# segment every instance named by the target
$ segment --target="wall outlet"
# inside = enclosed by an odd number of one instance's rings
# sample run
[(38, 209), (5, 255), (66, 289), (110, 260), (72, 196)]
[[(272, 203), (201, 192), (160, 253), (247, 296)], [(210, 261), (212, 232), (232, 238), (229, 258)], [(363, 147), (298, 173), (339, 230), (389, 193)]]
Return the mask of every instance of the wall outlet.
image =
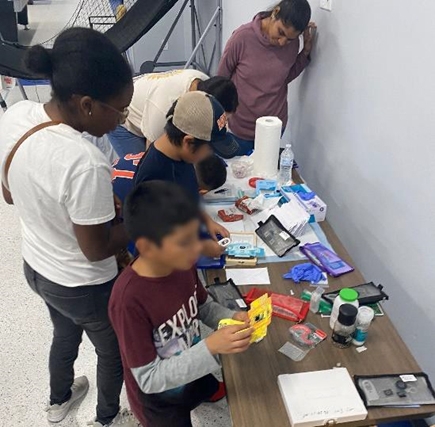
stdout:
[(332, 11), (332, 1), (334, 0), (320, 0), (320, 8), (325, 10)]

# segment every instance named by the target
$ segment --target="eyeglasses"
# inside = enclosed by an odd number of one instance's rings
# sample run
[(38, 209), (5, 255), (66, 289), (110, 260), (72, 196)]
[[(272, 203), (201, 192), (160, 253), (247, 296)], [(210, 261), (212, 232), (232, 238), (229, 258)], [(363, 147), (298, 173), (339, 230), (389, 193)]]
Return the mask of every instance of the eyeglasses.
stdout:
[(105, 107), (115, 112), (119, 115), (120, 119), (118, 120), (119, 124), (124, 124), (126, 121), (129, 115), (129, 111), (128, 107), (126, 107), (121, 111), (113, 107), (112, 106), (101, 101), (96, 101)]

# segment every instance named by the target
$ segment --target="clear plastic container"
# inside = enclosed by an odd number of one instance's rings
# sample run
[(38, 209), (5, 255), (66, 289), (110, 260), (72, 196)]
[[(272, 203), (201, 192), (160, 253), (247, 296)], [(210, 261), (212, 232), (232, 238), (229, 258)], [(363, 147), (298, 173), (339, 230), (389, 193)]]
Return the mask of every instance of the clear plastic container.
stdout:
[(310, 300), (310, 311), (313, 313), (318, 313), (320, 306), (321, 298), (324, 292), (324, 288), (320, 286), (317, 286), (317, 287), (312, 294)]
[(365, 342), (367, 338), (368, 330), (370, 326), (375, 314), (373, 309), (366, 306), (364, 306), (359, 308), (357, 317), (356, 322), (356, 327), (353, 338), (352, 343), (356, 346), (362, 346)]
[(358, 310), (359, 306), (358, 296), (359, 296), (358, 292), (353, 289), (349, 288), (343, 288), (335, 299), (334, 302), (330, 320), (330, 325), (331, 329), (334, 329), (334, 325), (338, 318), (340, 306), (344, 304), (349, 304), (355, 306)]
[(353, 336), (355, 329), (355, 324), (358, 312), (358, 308), (353, 305), (344, 303), (340, 306), (338, 318), (334, 326), (332, 337), (333, 344), (340, 348), (346, 348), (350, 346), (352, 342)]
[[(319, 310), (320, 314), (329, 315), (331, 315), (332, 309), (332, 304), (331, 304), (324, 299), (322, 297), (319, 302)], [(304, 301), (310, 302), (313, 293), (306, 289), (304, 289), (301, 294), (300, 298)]]
[(231, 169), (233, 174), (235, 178), (241, 179), (246, 177), (248, 173), (249, 164), (248, 166), (244, 161), (235, 161), (231, 163)]

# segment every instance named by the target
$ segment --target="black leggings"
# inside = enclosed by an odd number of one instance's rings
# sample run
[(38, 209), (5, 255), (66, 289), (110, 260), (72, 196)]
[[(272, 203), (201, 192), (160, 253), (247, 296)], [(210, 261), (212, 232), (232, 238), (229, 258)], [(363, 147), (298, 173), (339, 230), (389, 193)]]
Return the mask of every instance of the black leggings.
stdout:
[(48, 308), (54, 329), (49, 361), (50, 381), (50, 404), (61, 404), (68, 400), (71, 396), (70, 388), (74, 380), (74, 363), (77, 358), (83, 332), (85, 332), (95, 347), (98, 358), (97, 375), (98, 400), (97, 409), (97, 420), (104, 425), (110, 423), (119, 411), (119, 398), (123, 382), (123, 369), (117, 339), (108, 317), (108, 305), (111, 292), (115, 279), (107, 283), (101, 285), (74, 287), (67, 287), (59, 285), (50, 281), (32, 269), (25, 261), (24, 270), (27, 281), (30, 286), (45, 302)]

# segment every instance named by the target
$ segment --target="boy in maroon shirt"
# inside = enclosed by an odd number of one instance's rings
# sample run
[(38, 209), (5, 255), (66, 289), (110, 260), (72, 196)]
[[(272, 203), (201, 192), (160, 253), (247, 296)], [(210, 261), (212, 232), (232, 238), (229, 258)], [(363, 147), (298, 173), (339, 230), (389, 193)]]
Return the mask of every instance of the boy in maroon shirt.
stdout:
[[(113, 288), (109, 308), (109, 315), (118, 338), (125, 371), (125, 382), (132, 411), (144, 427), (191, 427), (190, 411), (216, 393), (220, 384), (211, 373), (220, 368), (218, 354), (240, 353), (248, 348), (252, 330), (249, 326), (247, 313), (232, 312), (211, 300), (198, 278), (194, 265), (201, 252), (201, 243), (199, 237), (200, 212), (197, 204), (185, 190), (173, 183), (156, 181), (139, 184), (127, 198), (124, 211), (125, 225), (130, 238), (135, 241), (139, 256), (121, 275)], [(214, 329), (222, 318), (232, 318), (245, 321), (245, 325), (231, 326), (218, 330), (202, 341), (199, 326), (200, 320)]]

